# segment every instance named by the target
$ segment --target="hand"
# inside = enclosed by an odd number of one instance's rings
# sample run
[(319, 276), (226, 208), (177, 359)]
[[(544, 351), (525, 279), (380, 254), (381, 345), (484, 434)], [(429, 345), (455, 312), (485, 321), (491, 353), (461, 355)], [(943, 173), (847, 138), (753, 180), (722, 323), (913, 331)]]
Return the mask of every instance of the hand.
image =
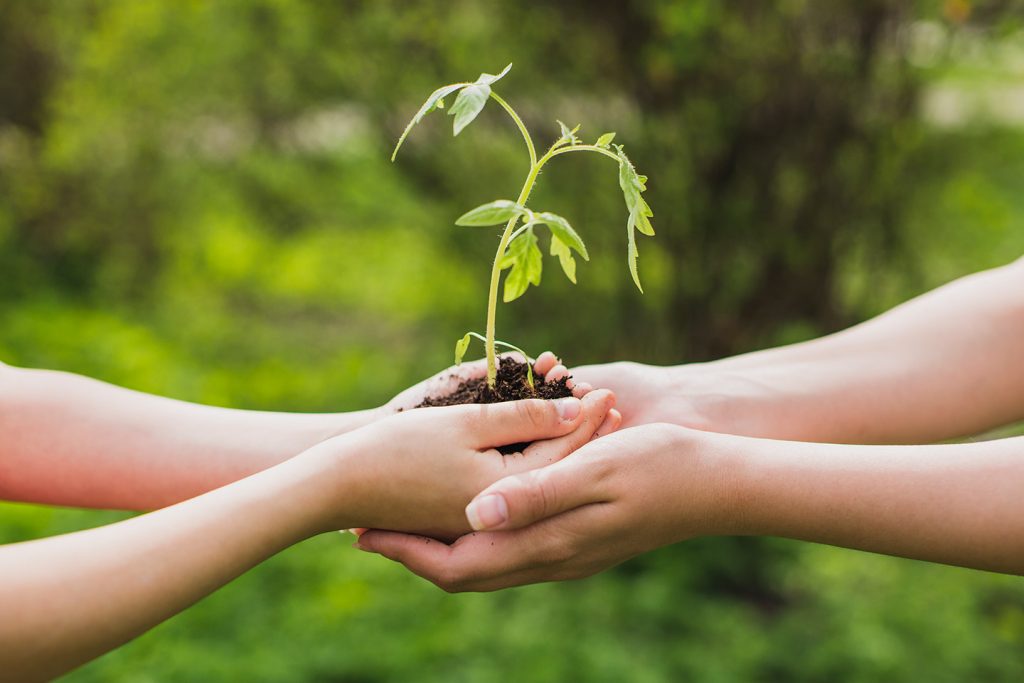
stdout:
[(729, 499), (729, 477), (723, 475), (729, 462), (731, 438), (659, 424), (623, 430), (590, 443), (551, 466), (506, 477), (478, 494), (467, 509), (467, 517), (477, 531), (449, 545), (409, 535), (375, 530), (361, 535), (358, 547), (399, 562), (447, 591), (488, 591), (522, 584), (587, 577), (651, 549), (699, 535), (733, 532), (726, 513), (732, 509)]
[[(406, 411), (324, 443), (301, 456), (321, 458), (327, 473), (339, 481), (325, 496), (326, 529), (365, 527), (419, 532), (434, 537), (453, 538), (470, 530), (463, 509), (476, 493), (502, 477), (554, 463), (597, 436), (614, 431), (619, 422), (617, 414), (609, 415), (616, 399), (610, 391), (590, 391), (583, 399), (567, 398), (553, 401), (531, 400), (485, 405), (469, 405)], [(503, 457), (494, 447), (526, 441), (534, 442), (523, 452)]]
[[(422, 403), (425, 398), (451, 393), (463, 381), (486, 376), (487, 369), (486, 360), (482, 359), (451, 367), (432, 376), (401, 392), (379, 410), (382, 414), (387, 415), (414, 408)], [(548, 351), (541, 354), (534, 363), (534, 373), (538, 376), (543, 376), (548, 382), (569, 375), (568, 369), (557, 360), (554, 354)], [(570, 376), (567, 385), (578, 399), (592, 389), (591, 384), (576, 384)], [(502, 358), (507, 355), (523, 360), (519, 354), (503, 354)]]
[(673, 366), (655, 366), (624, 361), (573, 368), (572, 375), (581, 385), (608, 388), (616, 394), (622, 417), (622, 429), (653, 423), (668, 423), (699, 430), (761, 437), (767, 429), (760, 416), (764, 403), (761, 389), (737, 373), (728, 372), (714, 363)]

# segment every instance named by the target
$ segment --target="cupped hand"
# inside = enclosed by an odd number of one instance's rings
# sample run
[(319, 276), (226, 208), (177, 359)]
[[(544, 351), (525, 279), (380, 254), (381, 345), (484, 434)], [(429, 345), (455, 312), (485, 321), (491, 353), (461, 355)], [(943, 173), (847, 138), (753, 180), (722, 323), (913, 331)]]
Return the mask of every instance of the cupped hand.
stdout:
[[(581, 399), (573, 397), (549, 401), (536, 399), (485, 405), (469, 405), (411, 410), (380, 420), (366, 427), (321, 444), (317, 448), (340, 459), (333, 467), (342, 482), (336, 498), (345, 511), (330, 518), (333, 528), (364, 527), (412, 531), (439, 538), (454, 538), (471, 530), (463, 510), (476, 493), (501, 478), (555, 463), (595, 437), (616, 430), (619, 418), (612, 410), (616, 399), (610, 391), (591, 391)], [(495, 447), (533, 441), (523, 452), (502, 456)]]
[(654, 548), (699, 535), (731, 532), (728, 477), (724, 475), (729, 461), (730, 438), (662, 424), (625, 429), (590, 443), (550, 466), (505, 477), (477, 495), (467, 509), (467, 516), (477, 532), (461, 537), (451, 545), (409, 535), (373, 530), (362, 535), (357, 546), (397, 561), (447, 591), (486, 591), (524, 584), (586, 577)]
[[(482, 359), (451, 367), (432, 376), (401, 392), (381, 408), (381, 414), (388, 415), (417, 407), (427, 398), (448, 394), (458, 387), (463, 381), (484, 377), (487, 371), (486, 360)], [(551, 352), (544, 352), (536, 360), (533, 367), (535, 375), (544, 377), (548, 382), (569, 376), (569, 372)], [(566, 384), (578, 399), (591, 390), (592, 385), (575, 383), (571, 376)], [(522, 362), (522, 355), (515, 353), (502, 355), (501, 357), (510, 356)]]

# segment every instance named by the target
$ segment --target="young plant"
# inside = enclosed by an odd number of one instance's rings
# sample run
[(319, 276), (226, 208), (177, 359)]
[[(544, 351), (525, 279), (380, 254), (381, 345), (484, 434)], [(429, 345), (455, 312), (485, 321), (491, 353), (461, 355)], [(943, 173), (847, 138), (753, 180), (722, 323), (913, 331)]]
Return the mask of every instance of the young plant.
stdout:
[(528, 207), (527, 203), (541, 169), (554, 157), (569, 153), (588, 152), (602, 155), (616, 162), (627, 211), (627, 262), (633, 280), (642, 293), (637, 267), (636, 231), (646, 235), (655, 235), (650, 219), (654, 215), (642, 194), (646, 189), (647, 177), (637, 173), (620, 144), (613, 144), (615, 133), (604, 133), (592, 144), (585, 144), (577, 136), (580, 125), (570, 129), (559, 120), (560, 137), (538, 158), (533, 140), (523, 121), (509, 104), (491, 88), (511, 70), (511, 63), (497, 75), (483, 74), (474, 82), (455, 83), (438, 88), (427, 99), (402, 133), (391, 157), (393, 161), (412, 128), (431, 112), (445, 107), (445, 97), (459, 93), (447, 113), (454, 117), (453, 132), (456, 136), (479, 115), (488, 101), (492, 99), (507, 112), (523, 135), (531, 166), (516, 200), (500, 199), (478, 206), (460, 217), (455, 225), (485, 227), (505, 224), (491, 270), (485, 335), (469, 332), (457, 341), (455, 352), (456, 365), (461, 362), (473, 337), (485, 343), (488, 388), (494, 389), (497, 373), (495, 347), (500, 346), (518, 351), (527, 359), (528, 384), (534, 389), (529, 356), (516, 346), (494, 339), (498, 289), (502, 271), (510, 270), (504, 281), (503, 302), (510, 302), (522, 296), (530, 285), (540, 285), (543, 261), (537, 231), (544, 225), (550, 234), (549, 253), (557, 258), (566, 277), (575, 284), (576, 270), (575, 252), (585, 260), (590, 259), (584, 242), (566, 219), (550, 212), (537, 212)]

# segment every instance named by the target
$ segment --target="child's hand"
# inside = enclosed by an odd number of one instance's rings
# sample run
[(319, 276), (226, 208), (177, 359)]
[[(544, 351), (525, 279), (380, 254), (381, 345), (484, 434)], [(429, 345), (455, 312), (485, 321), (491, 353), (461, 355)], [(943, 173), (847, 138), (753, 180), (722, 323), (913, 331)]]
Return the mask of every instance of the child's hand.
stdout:
[[(389, 415), (414, 408), (422, 403), (425, 398), (439, 396), (452, 392), (463, 381), (484, 377), (486, 373), (486, 360), (481, 359), (449, 368), (401, 392), (379, 410), (384, 415)], [(557, 359), (554, 354), (548, 351), (541, 354), (534, 363), (533, 369), (536, 376), (543, 377), (548, 381), (553, 381), (569, 375), (569, 371)], [(567, 385), (578, 399), (591, 390), (591, 385), (581, 383), (576, 385), (570, 376)], [(522, 356), (514, 353), (505, 354), (522, 361)]]
[[(417, 532), (439, 538), (454, 538), (470, 530), (463, 510), (477, 493), (502, 477), (555, 463), (597, 436), (615, 431), (621, 419), (613, 409), (615, 396), (607, 390), (595, 390), (583, 397), (547, 401), (536, 399), (505, 403), (408, 410), (345, 435), (324, 442), (301, 457), (322, 459), (327, 473), (338, 481), (326, 504), (325, 529), (360, 527)], [(502, 445), (533, 441), (524, 452), (503, 456), (494, 448)]]

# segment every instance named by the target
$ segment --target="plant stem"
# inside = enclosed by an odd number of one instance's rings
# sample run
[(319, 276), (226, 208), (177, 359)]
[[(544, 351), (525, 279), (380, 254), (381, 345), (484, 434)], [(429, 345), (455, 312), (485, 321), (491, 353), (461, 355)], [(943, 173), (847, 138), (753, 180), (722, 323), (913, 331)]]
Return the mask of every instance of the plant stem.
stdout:
[[(519, 216), (517, 215), (509, 220), (501, 237), (492, 267), (488, 301), (485, 348), (487, 363), (487, 383), (490, 388), (494, 388), (496, 383), (497, 367), (495, 349), (495, 327), (497, 304), (497, 294), (500, 281), (500, 263), (509, 243)], [(528, 175), (516, 203), (523, 206), (530, 195), (543, 161), (549, 157), (545, 156), (541, 161), (532, 164)]]
[(523, 136), (529, 153), (531, 169), (537, 162), (536, 151), (531, 137), (525, 125), (521, 119), (509, 104), (492, 90), (490, 95), (510, 116), (516, 124)]
[(619, 157), (608, 150), (604, 148), (591, 145), (578, 144), (572, 146), (559, 148), (546, 154), (545, 157), (548, 158), (562, 154), (577, 151), (588, 151), (600, 153), (620, 163)]
[[(497, 366), (495, 348), (495, 337), (497, 298), (501, 272), (500, 263), (511, 240), (520, 216), (516, 215), (509, 220), (501, 237), (492, 267), (488, 299), (487, 320), (485, 332), (485, 351), (487, 362), (487, 386), (492, 389), (496, 386)], [(538, 160), (533, 141), (524, 123), (508, 103), (492, 91), (491, 96), (511, 117), (523, 135), (530, 157), (530, 169), (516, 203), (521, 206), (525, 206), (541, 169), (548, 160), (560, 154), (575, 151), (588, 151), (600, 153), (619, 162), (619, 158), (608, 150), (592, 145), (574, 145), (567, 147), (553, 146)]]

